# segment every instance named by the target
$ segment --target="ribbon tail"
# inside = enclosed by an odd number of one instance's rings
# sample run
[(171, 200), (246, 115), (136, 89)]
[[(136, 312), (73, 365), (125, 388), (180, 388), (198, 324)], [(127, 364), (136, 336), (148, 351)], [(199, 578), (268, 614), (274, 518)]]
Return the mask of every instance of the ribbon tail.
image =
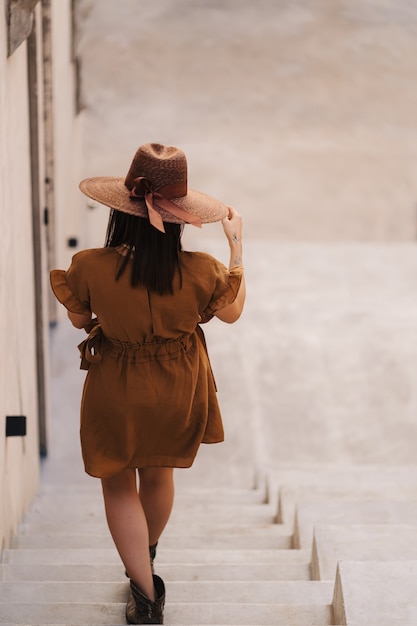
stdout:
[(92, 323), (93, 327), (88, 337), (82, 342), (78, 346), (81, 358), (80, 369), (87, 370), (89, 369), (91, 363), (97, 362), (101, 360), (101, 355), (103, 339), (103, 335), (101, 327), (99, 323), (94, 319)]
[(164, 226), (163, 221), (159, 213), (154, 209), (153, 204), (153, 194), (148, 192), (145, 196), (145, 201), (148, 211), (149, 220), (152, 225), (158, 230), (163, 233), (165, 233), (165, 229)]
[(80, 365), (80, 369), (84, 370), (88, 370), (90, 365), (90, 364), (86, 357), (86, 352), (87, 348), (88, 338), (81, 342), (78, 346), (78, 348), (80, 352), (80, 356), (81, 360)]
[(200, 228), (202, 227), (202, 222), (200, 217), (189, 212), (184, 209), (170, 200), (157, 193), (154, 193), (155, 204), (163, 209), (187, 223), (188, 223)]

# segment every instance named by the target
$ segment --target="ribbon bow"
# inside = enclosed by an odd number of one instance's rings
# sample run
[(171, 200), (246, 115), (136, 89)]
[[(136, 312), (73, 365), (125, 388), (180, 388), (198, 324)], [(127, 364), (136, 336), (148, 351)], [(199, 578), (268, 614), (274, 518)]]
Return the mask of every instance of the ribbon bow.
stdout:
[(81, 358), (80, 369), (87, 370), (89, 369), (91, 363), (93, 363), (101, 361), (102, 345), (103, 345), (104, 337), (101, 326), (95, 317), (90, 324), (86, 328), (86, 330), (89, 334), (87, 338), (82, 342), (78, 346)]
[(167, 185), (160, 187), (157, 192), (153, 189), (153, 185), (150, 180), (145, 177), (138, 177), (133, 180), (133, 185), (130, 193), (130, 197), (144, 199), (148, 211), (148, 215), (150, 223), (161, 232), (166, 233), (161, 215), (156, 209), (157, 208), (164, 210), (185, 222), (201, 228), (202, 224), (200, 217), (189, 212), (184, 209), (170, 200), (169, 197), (180, 197), (186, 195), (187, 191), (186, 184), (182, 183)]

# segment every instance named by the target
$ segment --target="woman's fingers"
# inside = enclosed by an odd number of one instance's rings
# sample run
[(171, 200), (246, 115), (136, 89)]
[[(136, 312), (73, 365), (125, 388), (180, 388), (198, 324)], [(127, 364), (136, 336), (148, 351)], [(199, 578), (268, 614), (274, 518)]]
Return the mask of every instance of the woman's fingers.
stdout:
[(234, 242), (240, 239), (242, 227), (242, 217), (234, 207), (229, 206), (229, 215), (225, 218), (222, 221), (223, 228), (226, 235), (229, 239), (233, 238)]

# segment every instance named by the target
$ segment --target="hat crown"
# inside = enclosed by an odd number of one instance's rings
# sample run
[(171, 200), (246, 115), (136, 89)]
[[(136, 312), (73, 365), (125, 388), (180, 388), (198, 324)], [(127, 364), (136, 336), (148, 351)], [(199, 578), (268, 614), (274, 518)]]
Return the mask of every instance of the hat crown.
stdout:
[(135, 179), (142, 177), (147, 178), (155, 191), (163, 187), (181, 182), (187, 184), (187, 162), (185, 154), (181, 149), (171, 146), (165, 146), (157, 143), (143, 144), (135, 154), (125, 180), (126, 187), (131, 191), (135, 185)]

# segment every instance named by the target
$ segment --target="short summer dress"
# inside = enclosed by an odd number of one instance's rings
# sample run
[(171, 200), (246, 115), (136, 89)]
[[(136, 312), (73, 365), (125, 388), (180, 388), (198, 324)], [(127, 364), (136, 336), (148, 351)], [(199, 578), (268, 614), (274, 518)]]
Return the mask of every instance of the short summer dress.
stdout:
[(224, 440), (222, 421), (216, 395), (216, 388), (200, 323), (210, 320), (215, 312), (234, 301), (238, 292), (243, 272), (242, 266), (229, 270), (209, 254), (194, 252), (180, 252), (182, 283), (178, 272), (174, 279), (174, 295), (159, 295), (141, 286), (131, 287), (129, 265), (117, 281), (115, 277), (121, 260), (121, 254), (115, 247), (84, 250), (75, 255), (68, 270), (51, 270), (51, 283), (55, 296), (70, 311), (76, 313), (93, 312), (97, 319), (88, 327), (89, 337), (80, 344), (81, 368), (88, 369), (81, 402), (81, 446), (86, 473), (98, 477), (108, 477), (124, 469), (150, 466), (191, 467), (200, 443), (216, 443)]

